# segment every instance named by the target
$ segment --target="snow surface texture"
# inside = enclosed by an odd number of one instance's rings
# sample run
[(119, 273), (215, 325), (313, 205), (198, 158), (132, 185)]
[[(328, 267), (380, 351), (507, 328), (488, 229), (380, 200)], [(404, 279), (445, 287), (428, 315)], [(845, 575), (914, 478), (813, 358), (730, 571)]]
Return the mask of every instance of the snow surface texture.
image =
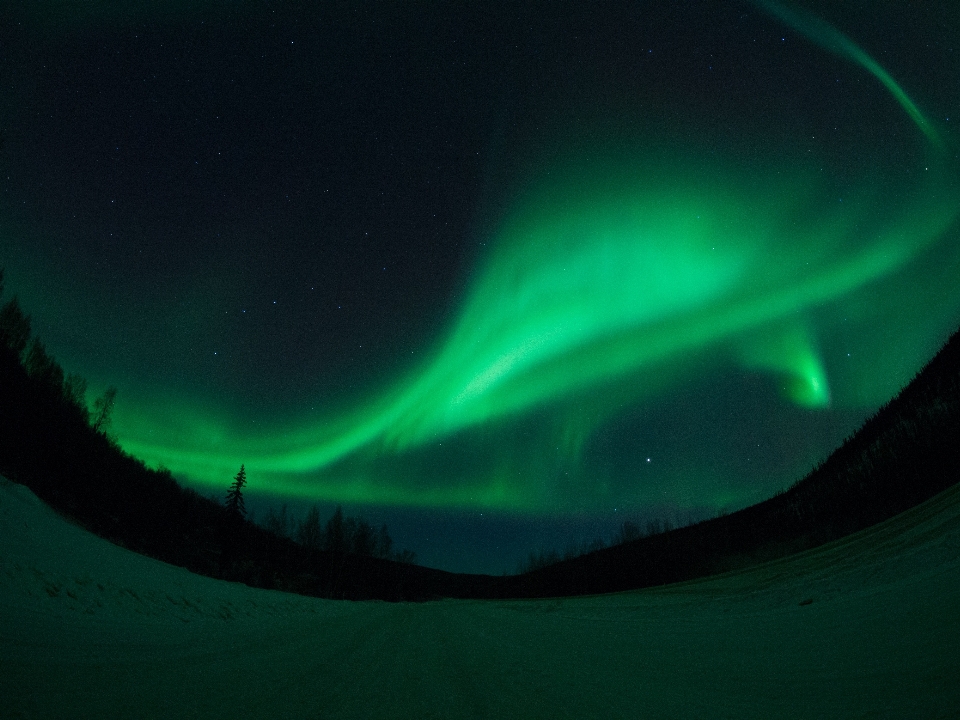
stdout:
[(212, 580), (122, 549), (96, 537), (57, 515), (24, 487), (0, 478), (0, 718), (680, 718), (959, 717), (960, 693), (960, 485), (897, 518), (838, 543), (788, 559), (702, 581), (614, 595), (531, 601), (445, 601), (419, 604), (355, 603), (312, 599)]

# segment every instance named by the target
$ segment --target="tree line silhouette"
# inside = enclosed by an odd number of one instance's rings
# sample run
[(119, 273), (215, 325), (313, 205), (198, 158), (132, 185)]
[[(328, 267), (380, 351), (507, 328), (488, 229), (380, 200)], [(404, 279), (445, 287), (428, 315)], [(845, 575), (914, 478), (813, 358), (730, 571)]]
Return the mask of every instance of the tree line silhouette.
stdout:
[(99, 535), (135, 551), (217, 578), (323, 597), (356, 599), (419, 600), (441, 597), (507, 598), (556, 596), (619, 591), (686, 580), (745, 566), (813, 547), (867, 527), (920, 504), (960, 480), (960, 330), (955, 334), (911, 382), (816, 468), (790, 488), (761, 503), (730, 514), (676, 528), (650, 524), (644, 533), (636, 523), (623, 522), (611, 547), (601, 540), (579, 545), (565, 553), (535, 552), (518, 575), (498, 577), (450, 573), (414, 565), (411, 552), (394, 553), (385, 527), (376, 530), (360, 518), (346, 518), (339, 507), (323, 525), (316, 505), (297, 523), (285, 510), (270, 510), (262, 526), (250, 522), (242, 505), (245, 469), (237, 474), (224, 502), (217, 502), (177, 483), (168, 469), (148, 469), (143, 462), (122, 451), (108, 431), (117, 390), (110, 388), (87, 409), (86, 384), (80, 376), (65, 373), (30, 330), (30, 321), (15, 297), (0, 306), (0, 473), (31, 488), (46, 503)]
[(594, 553), (609, 547), (626, 544), (641, 539), (668, 532), (677, 527), (685, 527), (698, 521), (695, 515), (688, 515), (683, 521), (677, 512), (675, 520), (668, 517), (649, 517), (642, 525), (639, 521), (623, 520), (614, 531), (608, 541), (600, 535), (589, 541), (583, 540), (571, 542), (562, 552), (555, 549), (539, 548), (529, 552), (528, 556), (518, 563), (517, 575), (524, 574), (566, 561)]
[[(247, 520), (243, 494), (247, 474), (243, 465), (222, 504), (178, 483), (167, 468), (153, 469), (123, 451), (108, 431), (118, 390), (110, 387), (94, 401), (92, 411), (86, 405), (87, 382), (79, 375), (65, 373), (38, 338), (32, 336), (30, 319), (15, 296), (0, 305), (0, 473), (31, 488), (41, 499), (98, 535), (130, 549), (211, 577), (244, 582), (253, 586), (289, 590), (323, 597), (409, 599), (419, 597), (421, 583), (411, 550), (394, 552), (386, 525), (375, 530), (361, 518), (345, 517), (339, 506), (324, 528), (320, 528), (317, 507), (287, 533), (281, 516), (268, 516), (265, 528)], [(0, 269), (0, 297), (3, 292), (3, 273)]]
[(376, 529), (361, 516), (345, 516), (341, 505), (337, 506), (326, 523), (321, 524), (319, 505), (313, 505), (299, 522), (292, 520), (285, 503), (277, 513), (271, 506), (262, 526), (278, 535), (292, 538), (296, 542), (305, 547), (336, 553), (348, 552), (361, 556), (393, 560), (404, 563), (414, 563), (416, 554), (408, 549), (393, 552), (393, 542), (385, 523)]
[(960, 331), (955, 332), (935, 356), (896, 397), (884, 405), (822, 463), (788, 489), (760, 503), (726, 515), (646, 537), (631, 540), (584, 555), (533, 568), (519, 577), (518, 597), (537, 597), (611, 592), (684, 581), (750, 565), (815, 547), (874, 525), (922, 503), (960, 481)]

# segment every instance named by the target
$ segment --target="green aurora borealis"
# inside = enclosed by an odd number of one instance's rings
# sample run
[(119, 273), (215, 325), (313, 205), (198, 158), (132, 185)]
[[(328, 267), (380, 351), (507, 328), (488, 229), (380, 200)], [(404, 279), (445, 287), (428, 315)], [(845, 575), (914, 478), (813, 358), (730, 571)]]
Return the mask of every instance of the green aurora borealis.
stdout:
[[(797, 218), (815, 216), (826, 200), (814, 174), (784, 180), (786, 170), (739, 180), (725, 163), (725, 184), (712, 187), (715, 172), (690, 169), (673, 178), (663, 166), (646, 176), (631, 177), (629, 167), (650, 165), (649, 156), (629, 159), (626, 170), (611, 170), (612, 161), (592, 172), (583, 171), (525, 204), (505, 223), (494, 252), (472, 286), (455, 327), (426, 365), (356, 410), (309, 426), (231, 437), (226, 424), (179, 405), (154, 418), (149, 411), (123, 417), (120, 433), (132, 453), (218, 487), (237, 457), (248, 457), (253, 472), (276, 475), (281, 492), (355, 501), (466, 505), (534, 510), (545, 502), (539, 488), (505, 480), (516, 469), (509, 467), (474, 485), (420, 488), (376, 482), (383, 468), (367, 477), (350, 465), (351, 456), (397, 456), (463, 433), (486, 434), (490, 425), (509, 428), (512, 418), (548, 405), (559, 417), (559, 433), (574, 458), (595, 430), (623, 405), (669, 389), (686, 356), (712, 352), (718, 365), (733, 363), (777, 374), (786, 399), (810, 409), (855, 402), (866, 378), (855, 388), (832, 388), (805, 311), (839, 299), (849, 302), (858, 289), (895, 272), (943, 234), (957, 210), (939, 191), (940, 172), (929, 173), (929, 184), (918, 191), (915, 205), (888, 213), (882, 195), (868, 192), (796, 228)], [(317, 482), (313, 471), (345, 467), (344, 478)], [(192, 418), (179, 434), (170, 432), (170, 418)], [(487, 441), (495, 447), (505, 441), (496, 429)], [(877, 229), (869, 235), (858, 231), (870, 223)]]
[[(61, 284), (51, 251), (16, 248), (16, 233), (48, 231), (8, 212), (1, 233), (9, 286), (20, 293), (55, 355), (100, 386), (120, 387), (114, 430), (124, 449), (201, 487), (220, 491), (243, 461), (253, 490), (264, 495), (362, 507), (398, 507), (570, 518), (611, 512), (714, 511), (756, 501), (794, 481), (909, 379), (960, 321), (957, 138), (929, 92), (921, 97), (896, 82), (897, 72), (838, 28), (802, 10), (761, 1), (751, 20), (807, 61), (795, 74), (812, 79), (827, 66), (850, 87), (847, 108), (823, 105), (837, 134), (825, 140), (803, 134), (787, 97), (741, 107), (728, 95), (696, 116), (665, 111), (673, 97), (684, 97), (682, 74), (660, 106), (655, 93), (624, 84), (610, 102), (586, 91), (530, 104), (536, 123), (492, 123), (487, 162), (479, 184), (496, 185), (465, 213), (482, 219), (454, 232), (475, 244), (446, 283), (420, 333), (394, 341), (371, 373), (355, 366), (342, 392), (319, 384), (294, 393), (297, 378), (277, 378), (265, 401), (244, 401), (245, 373), (271, 374), (263, 362), (230, 372), (219, 392), (200, 392), (181, 367), (177, 374), (130, 359), (112, 362), (62, 329), (83, 312), (57, 308), (96, 291), (77, 278)], [(765, 69), (761, 57), (744, 60), (745, 71), (766, 79), (758, 96), (792, 80)], [(144, 292), (142, 318), (156, 317), (165, 294)], [(95, 298), (84, 306), (106, 324), (122, 322), (123, 310), (111, 318)], [(176, 353), (178, 321), (163, 321), (164, 345)], [(227, 293), (232, 276), (211, 274), (211, 288)], [(291, 321), (283, 331), (294, 339), (301, 325)], [(131, 303), (121, 292), (110, 302)]]

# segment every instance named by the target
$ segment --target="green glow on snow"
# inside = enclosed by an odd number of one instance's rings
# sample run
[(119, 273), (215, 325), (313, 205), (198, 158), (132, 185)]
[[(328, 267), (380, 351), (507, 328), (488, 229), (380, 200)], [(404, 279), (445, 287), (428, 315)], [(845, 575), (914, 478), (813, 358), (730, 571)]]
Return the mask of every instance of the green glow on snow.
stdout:
[(956, 216), (959, 202), (943, 189), (946, 170), (939, 154), (944, 142), (909, 97), (882, 67), (839, 31), (819, 20), (765, 0), (758, 4), (823, 47), (850, 60), (878, 79), (927, 139), (932, 151), (921, 181), (896, 203), (880, 180), (866, 180), (840, 204), (820, 171), (823, 160), (770, 150), (748, 164), (729, 157), (651, 147), (648, 143), (559, 160), (513, 201), (493, 237), (493, 249), (477, 269), (453, 325), (422, 366), (358, 408), (317, 421), (248, 428), (215, 408), (148, 389), (117, 407), (116, 428), (125, 450), (220, 490), (242, 460), (262, 487), (281, 494), (338, 501), (536, 511), (554, 491), (537, 479), (537, 460), (484, 459), (482, 472), (449, 466), (446, 478), (380, 479), (385, 457), (399, 462), (445, 442), (497, 446), (525, 419), (547, 408), (555, 409), (559, 427), (544, 432), (575, 464), (580, 447), (623, 405), (661, 392), (686, 374), (731, 366), (773, 374), (787, 399), (805, 408), (824, 408), (837, 401), (816, 339), (821, 327), (811, 319), (818, 312), (894, 275), (941, 238)]

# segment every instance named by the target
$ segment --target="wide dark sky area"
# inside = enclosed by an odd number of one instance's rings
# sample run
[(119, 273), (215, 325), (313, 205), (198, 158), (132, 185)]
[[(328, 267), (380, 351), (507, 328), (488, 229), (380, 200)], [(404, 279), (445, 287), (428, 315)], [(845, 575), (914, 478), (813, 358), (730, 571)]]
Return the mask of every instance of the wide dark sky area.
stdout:
[(0, 8), (0, 266), (51, 355), (90, 381), (89, 401), (111, 384), (119, 389), (112, 429), (121, 447), (205, 493), (221, 496), (243, 462), (257, 514), (287, 501), (296, 515), (314, 503), (382, 523), (425, 564), (457, 571), (510, 572), (528, 552), (608, 536), (623, 520), (684, 522), (756, 503), (798, 480), (906, 383), (960, 324), (960, 13), (955, 2), (706, 0), (606, 2), (286, 2), (282, 0), (78, 2), (38, 0)]

